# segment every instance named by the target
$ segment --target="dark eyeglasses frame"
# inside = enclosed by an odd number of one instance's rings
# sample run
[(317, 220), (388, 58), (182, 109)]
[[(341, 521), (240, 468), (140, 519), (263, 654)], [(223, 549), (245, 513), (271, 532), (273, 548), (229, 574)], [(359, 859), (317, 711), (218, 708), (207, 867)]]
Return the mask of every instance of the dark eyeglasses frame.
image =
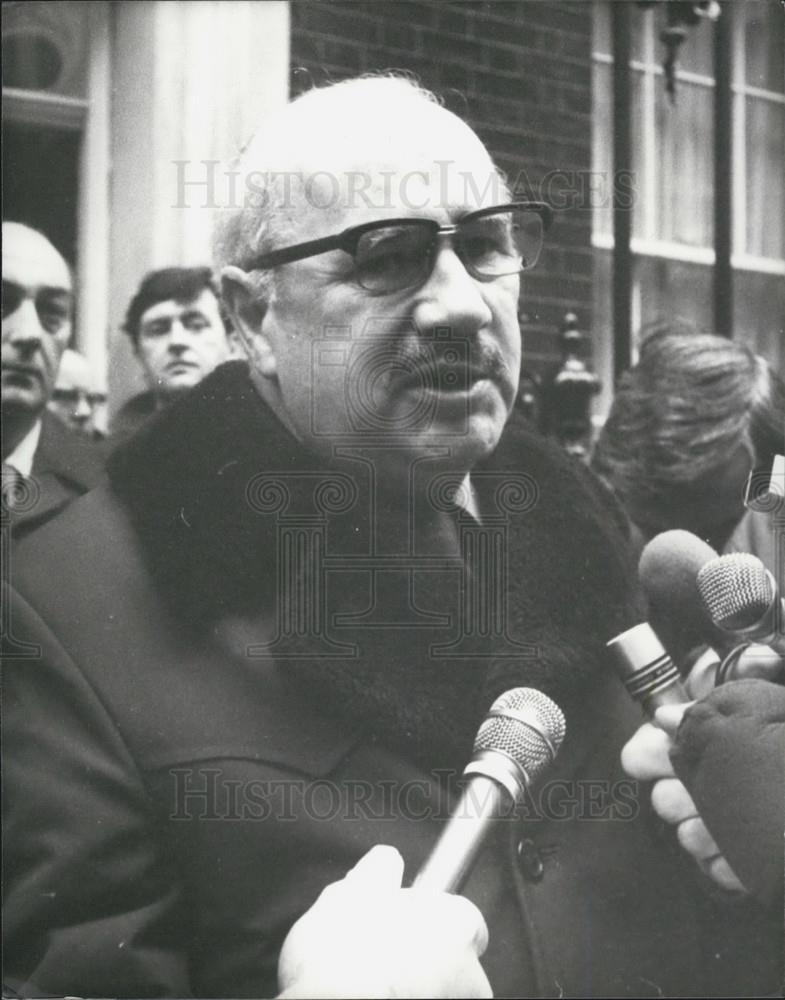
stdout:
[(490, 215), (512, 210), (528, 210), (540, 215), (543, 225), (543, 232), (547, 232), (553, 220), (553, 210), (547, 203), (535, 201), (519, 201), (480, 209), (469, 213), (452, 225), (442, 226), (436, 220), (400, 217), (377, 220), (348, 228), (336, 235), (309, 241), (265, 253), (250, 259), (240, 266), (244, 271), (267, 270), (288, 263), (294, 262), (334, 250), (339, 249), (354, 257), (359, 240), (367, 232), (396, 225), (410, 224), (414, 221), (431, 226), (434, 240), (441, 235), (450, 235), (456, 232), (459, 225)]

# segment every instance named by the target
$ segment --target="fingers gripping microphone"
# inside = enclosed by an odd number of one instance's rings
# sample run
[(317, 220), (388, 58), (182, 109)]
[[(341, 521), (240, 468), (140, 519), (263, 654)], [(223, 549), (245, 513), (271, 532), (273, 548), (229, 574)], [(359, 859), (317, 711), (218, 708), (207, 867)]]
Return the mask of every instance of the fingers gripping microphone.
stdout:
[(565, 721), (561, 710), (546, 696), (535, 689), (517, 688), (506, 692), (494, 702), (475, 739), (473, 757), (463, 772), (468, 780), (457, 806), (430, 855), (415, 879), (413, 885), (441, 891), (459, 892), (469, 874), (494, 820), (508, 811), (513, 804), (522, 800), (527, 789), (555, 758), (565, 735)]
[(735, 553), (715, 558), (704, 565), (696, 577), (701, 599), (713, 623), (727, 635), (738, 640), (768, 645), (781, 655), (785, 655), (785, 608), (779, 595), (774, 577), (757, 557), (744, 553)]

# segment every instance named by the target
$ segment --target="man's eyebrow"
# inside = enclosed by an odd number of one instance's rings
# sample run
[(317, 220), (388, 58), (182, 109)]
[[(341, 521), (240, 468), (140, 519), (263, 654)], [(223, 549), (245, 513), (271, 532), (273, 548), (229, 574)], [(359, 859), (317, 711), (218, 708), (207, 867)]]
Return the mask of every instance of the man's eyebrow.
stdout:
[(75, 296), (73, 290), (62, 287), (54, 286), (43, 286), (38, 289), (37, 297), (43, 295), (52, 298), (58, 298), (71, 299)]
[[(71, 298), (75, 295), (73, 290), (62, 286), (52, 286), (45, 285), (35, 287), (35, 298), (41, 295), (54, 296), (58, 296)], [(3, 277), (2, 280), (2, 285), (20, 291), (26, 291), (26, 286), (16, 281)]]

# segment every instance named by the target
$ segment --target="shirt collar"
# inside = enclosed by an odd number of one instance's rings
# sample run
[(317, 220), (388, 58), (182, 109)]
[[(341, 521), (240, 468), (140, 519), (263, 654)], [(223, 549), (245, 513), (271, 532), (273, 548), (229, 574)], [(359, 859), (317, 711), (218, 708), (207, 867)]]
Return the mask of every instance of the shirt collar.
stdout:
[(39, 418), (10, 455), (4, 460), (4, 465), (10, 465), (21, 475), (25, 478), (29, 478), (32, 472), (33, 462), (40, 438), (42, 424)]

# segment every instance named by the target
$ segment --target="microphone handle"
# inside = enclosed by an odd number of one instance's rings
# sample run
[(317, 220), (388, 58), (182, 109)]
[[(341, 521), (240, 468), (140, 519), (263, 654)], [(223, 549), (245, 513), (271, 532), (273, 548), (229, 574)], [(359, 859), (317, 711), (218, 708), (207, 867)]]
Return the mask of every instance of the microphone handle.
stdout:
[(506, 812), (512, 803), (511, 795), (503, 786), (493, 779), (481, 774), (473, 774), (465, 786), (455, 810), (449, 818), (432, 851), (415, 878), (413, 886), (458, 894), (466, 881), (486, 837), (495, 819)]
[(648, 716), (653, 717), (657, 709), (666, 705), (683, 704), (691, 700), (681, 680), (678, 669), (649, 624), (644, 622), (617, 636), (606, 644), (614, 661), (619, 674), (630, 696), (639, 702)]

